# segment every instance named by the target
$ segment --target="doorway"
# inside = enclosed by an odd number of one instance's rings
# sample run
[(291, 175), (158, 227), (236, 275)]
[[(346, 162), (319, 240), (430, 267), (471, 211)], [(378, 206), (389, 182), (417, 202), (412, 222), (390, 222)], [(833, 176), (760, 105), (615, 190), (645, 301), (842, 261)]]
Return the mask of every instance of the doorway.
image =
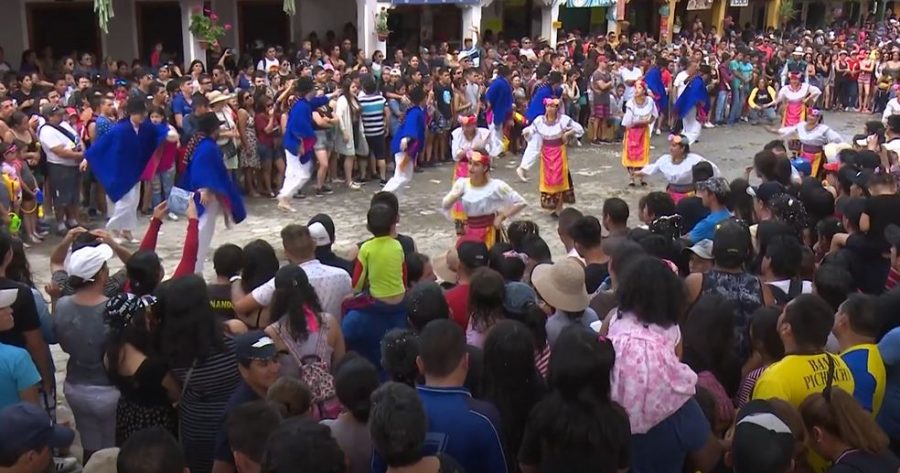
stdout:
[(239, 0), (237, 4), (238, 11), (239, 35), (238, 39), (242, 52), (250, 52), (255, 50), (254, 44), (261, 41), (264, 47), (270, 45), (280, 45), (286, 47), (291, 40), (290, 27), (290, 18), (284, 13), (282, 0)]
[[(100, 31), (93, 9), (92, 3), (85, 2), (71, 3), (29, 3), (25, 3), (29, 42), (32, 49), (39, 52), (47, 47), (52, 48), (54, 60), (68, 54), (78, 58), (79, 53), (91, 52), (96, 57), (102, 56), (102, 49)], [(80, 28), (72, 28), (72, 25), (80, 25)]]
[(136, 19), (139, 56), (145, 64), (149, 64), (150, 55), (157, 42), (162, 44), (161, 64), (170, 60), (180, 64), (183, 57), (183, 39), (181, 25), (181, 4), (176, 0), (161, 1), (144, 1), (136, 3)]

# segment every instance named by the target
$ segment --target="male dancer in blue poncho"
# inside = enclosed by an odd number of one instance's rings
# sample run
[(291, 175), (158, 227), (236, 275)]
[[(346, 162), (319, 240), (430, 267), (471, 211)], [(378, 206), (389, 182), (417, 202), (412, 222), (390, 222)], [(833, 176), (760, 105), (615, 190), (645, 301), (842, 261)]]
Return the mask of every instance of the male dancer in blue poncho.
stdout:
[(284, 134), (283, 142), (286, 158), (285, 176), (282, 187), (278, 195), (278, 202), (277, 207), (281, 210), (291, 212), (297, 211), (289, 204), (290, 199), (297, 190), (301, 189), (312, 176), (314, 148), (316, 143), (316, 138), (312, 115), (312, 111), (328, 104), (330, 100), (340, 95), (340, 89), (329, 95), (315, 96), (314, 81), (309, 77), (300, 77), (295, 84), (296, 103), (292, 106), (288, 116)]
[(661, 123), (665, 123), (667, 115), (669, 99), (666, 87), (663, 81), (662, 74), (662, 70), (667, 67), (668, 61), (662, 57), (658, 57), (655, 64), (648, 70), (644, 77), (644, 82), (650, 92), (655, 103), (660, 117), (651, 126), (651, 134), (655, 127), (658, 134)]
[(504, 124), (511, 115), (513, 111), (514, 100), (511, 86), (507, 78), (509, 74), (509, 70), (508, 66), (502, 64), (497, 67), (496, 72), (497, 76), (493, 80), (485, 93), (485, 97), (489, 105), (492, 115), (492, 119), (489, 124), (491, 147), (495, 150), (502, 150), (503, 146), (502, 141)]
[(412, 105), (407, 111), (400, 126), (391, 143), (391, 152), (394, 156), (395, 164), (394, 176), (385, 185), (383, 190), (399, 195), (402, 191), (402, 187), (411, 182), (417, 155), (425, 145), (425, 113), (424, 109), (427, 96), (421, 87), (415, 87), (408, 93)]
[(247, 216), (239, 188), (231, 179), (230, 172), (226, 169), (223, 156), (216, 142), (221, 122), (213, 111), (196, 117), (197, 133), (202, 136), (193, 148), (187, 149), (185, 154), (186, 168), (178, 186), (193, 193), (199, 216), (198, 229), (198, 250), (195, 270), (196, 274), (202, 274), (206, 257), (214, 234), (217, 217), (221, 214), (225, 216), (226, 226), (231, 222), (240, 223)]
[[(559, 71), (551, 71), (548, 76), (547, 80), (536, 87), (526, 110), (526, 118), (527, 124), (531, 124), (534, 119), (544, 114), (546, 109), (544, 100), (549, 99), (557, 99), (561, 98), (562, 92), (561, 86), (563, 78)], [(540, 154), (541, 146), (541, 136), (537, 133), (533, 133), (529, 139), (520, 164), (516, 170), (517, 175), (524, 182), (528, 181), (527, 174), (528, 170), (536, 163)]]
[[(147, 118), (146, 104), (143, 98), (131, 98), (126, 105), (127, 118), (119, 121), (106, 133), (99, 137), (84, 155), (94, 174), (107, 193), (107, 206), (109, 217), (106, 227), (115, 238), (123, 238), (132, 244), (137, 242), (133, 235), (138, 225), (137, 210), (140, 198), (140, 176), (157, 148), (167, 136), (169, 131), (165, 124), (155, 125)], [(177, 141), (177, 135), (167, 137), (172, 141)]]
[(697, 119), (697, 106), (703, 104), (709, 110), (709, 101), (708, 92), (696, 61), (691, 61), (686, 70), (688, 74), (687, 85), (684, 91), (676, 100), (674, 110), (678, 117), (682, 122), (682, 129), (681, 134), (688, 138), (688, 144), (692, 144), (698, 140), (702, 129), (702, 125)]

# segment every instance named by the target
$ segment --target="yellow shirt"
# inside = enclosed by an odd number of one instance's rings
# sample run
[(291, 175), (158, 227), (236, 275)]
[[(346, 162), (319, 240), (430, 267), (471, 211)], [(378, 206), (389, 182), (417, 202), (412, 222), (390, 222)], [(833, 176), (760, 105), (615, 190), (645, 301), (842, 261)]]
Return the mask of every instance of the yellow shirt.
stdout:
[[(851, 394), (854, 392), (855, 383), (851, 372), (844, 361), (839, 356), (822, 353), (814, 355), (789, 355), (767, 367), (758, 380), (754, 388), (753, 399), (769, 399), (776, 398), (784, 400), (797, 407), (811, 394), (822, 392), (826, 386), (829, 369), (829, 357), (833, 360), (834, 364), (833, 386), (838, 387)], [(809, 462), (814, 471), (818, 473), (825, 473), (830, 463), (810, 449)]]

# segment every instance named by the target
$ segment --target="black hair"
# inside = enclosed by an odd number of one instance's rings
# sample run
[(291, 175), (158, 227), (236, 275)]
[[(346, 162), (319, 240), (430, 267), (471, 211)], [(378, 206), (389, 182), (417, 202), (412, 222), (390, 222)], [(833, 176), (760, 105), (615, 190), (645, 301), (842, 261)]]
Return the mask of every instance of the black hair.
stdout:
[(787, 150), (782, 140), (773, 140), (764, 145), (763, 150), (768, 151), (779, 150), (785, 153)]
[(376, 237), (390, 236), (392, 227), (396, 222), (396, 214), (388, 205), (377, 204), (371, 206), (367, 213), (367, 229)]
[[(624, 312), (632, 312), (643, 324), (655, 324), (664, 327), (669, 327), (678, 323), (686, 306), (686, 295), (683, 281), (664, 263), (660, 259), (650, 256), (641, 256), (625, 273), (619, 275), (619, 284), (615, 294), (620, 302), (619, 309)], [(647, 297), (647, 287), (654, 287), (654, 297)]]
[(536, 263), (547, 263), (552, 262), (552, 254), (546, 242), (538, 235), (531, 234), (523, 238), (522, 247), (522, 252), (526, 254), (528, 258)]
[(571, 237), (571, 228), (577, 221), (583, 217), (583, 213), (574, 207), (565, 207), (559, 214), (557, 221), (558, 227), (564, 235)]
[(816, 289), (816, 293), (830, 305), (833, 311), (837, 311), (839, 307), (856, 288), (856, 284), (852, 275), (848, 269), (833, 262), (824, 262), (818, 269), (815, 274), (814, 285)]
[(430, 321), (419, 334), (420, 344), (420, 357), (424, 374), (440, 377), (447, 376), (455, 370), (466, 354), (466, 336), (462, 329), (454, 322), (447, 319)]
[(322, 307), (316, 292), (310, 283), (305, 271), (299, 265), (287, 265), (278, 270), (274, 277), (275, 291), (272, 300), (270, 313), (273, 318), (287, 317), (287, 324), (289, 332), (294, 339), (300, 341), (306, 340), (309, 334), (309, 328), (307, 320), (307, 310), (312, 311), (320, 325), (322, 321)]
[(798, 345), (805, 348), (823, 348), (834, 323), (834, 312), (829, 303), (817, 295), (811, 294), (801, 294), (785, 306), (783, 321), (791, 326), (793, 335)]
[(412, 330), (401, 328), (395, 328), (386, 333), (381, 341), (381, 366), (389, 375), (392, 381), (403, 383), (414, 387), (419, 375), (416, 359), (419, 354), (419, 338)]
[(243, 250), (235, 244), (227, 243), (217, 248), (214, 253), (213, 258), (213, 265), (217, 276), (222, 277), (231, 277), (237, 275), (241, 272), (243, 265)]
[(768, 306), (763, 306), (755, 310), (751, 315), (750, 322), (749, 332), (751, 339), (751, 343), (757, 349), (762, 348), (765, 352), (774, 362), (784, 357), (785, 351), (783, 344), (778, 332), (778, 320), (781, 313), (780, 308)]
[(875, 338), (880, 334), (882, 326), (882, 321), (878, 318), (877, 309), (878, 300), (874, 295), (858, 294), (850, 294), (846, 301), (840, 307), (838, 311), (847, 315), (850, 327), (854, 332), (862, 336)]
[(397, 197), (394, 193), (385, 191), (380, 191), (375, 193), (370, 201), (370, 207), (380, 204), (385, 205), (394, 211), (395, 216), (395, 220), (399, 218), (399, 201)]
[(542, 449), (552, 458), (571, 452), (574, 446), (580, 451), (603, 451), (615, 464), (620, 464), (627, 459), (616, 457), (628, 447), (631, 436), (627, 415), (621, 407), (611, 400), (611, 371), (615, 362), (615, 351), (609, 339), (598, 340), (595, 334), (580, 327), (568, 327), (561, 332), (554, 346), (550, 361), (549, 376), (550, 393), (534, 407), (528, 423), (540, 437)]
[(421, 86), (418, 86), (409, 91), (408, 96), (412, 104), (417, 105), (423, 103), (426, 97), (426, 93)]
[(401, 467), (417, 463), (423, 456), (422, 449), (428, 429), (428, 423), (423, 405), (415, 389), (402, 383), (388, 382), (377, 389), (372, 396), (373, 408), (370, 416), (369, 431), (374, 449), (384, 460), (388, 467)]
[(629, 208), (627, 203), (623, 199), (616, 197), (605, 199), (602, 209), (602, 214), (604, 218), (608, 217), (611, 222), (618, 224), (626, 224), (629, 216)]
[(374, 94), (377, 89), (377, 85), (375, 80), (373, 76), (369, 74), (366, 74), (362, 76), (360, 81), (362, 86), (363, 91), (367, 94)]
[(646, 209), (649, 215), (655, 218), (672, 215), (675, 214), (675, 203), (671, 196), (668, 193), (660, 191), (653, 191), (644, 196), (640, 199), (638, 204), (640, 209)]
[(730, 190), (727, 206), (730, 211), (737, 217), (747, 222), (754, 222), (753, 197), (746, 192), (749, 185), (748, 181), (742, 178), (738, 178), (731, 181), (729, 186)]
[[(753, 165), (758, 175), (768, 181), (777, 181), (776, 165), (778, 158), (771, 150), (773, 148), (767, 148), (755, 154), (753, 158)], [(781, 141), (776, 141), (769, 144), (776, 143), (781, 144)]]
[(158, 301), (154, 313), (160, 322), (157, 340), (159, 353), (171, 368), (188, 368), (195, 362), (201, 362), (211, 355), (225, 350), (223, 326), (216, 316), (209, 301), (206, 283), (199, 275), (188, 275), (164, 281), (156, 290)]
[[(7, 254), (11, 252), (13, 244), (13, 239), (6, 228), (0, 228), (0, 261), (5, 260)], [(74, 250), (74, 243), (73, 245), (73, 252)]]
[(369, 361), (361, 356), (351, 353), (340, 361), (334, 369), (334, 387), (337, 398), (358, 422), (367, 423), (371, 407), (371, 395), (377, 388), (379, 384), (378, 372), (375, 366)]
[(504, 317), (503, 303), (505, 296), (505, 279), (496, 271), (486, 267), (482, 267), (475, 270), (471, 276), (469, 292), (468, 306), (470, 326), (480, 331), (485, 332), (499, 320)]
[(431, 322), (435, 320), (444, 320), (450, 318), (450, 311), (442, 290), (438, 284), (434, 283), (422, 283), (415, 285), (406, 295), (407, 315), (410, 325), (415, 331), (421, 331)]
[(802, 251), (803, 245), (797, 238), (792, 235), (774, 235), (767, 243), (765, 251), (765, 257), (769, 259), (770, 269), (775, 276), (782, 279), (790, 279), (797, 276), (801, 267), (802, 261)]
[(139, 250), (130, 257), (126, 263), (126, 273), (130, 284), (131, 292), (139, 296), (151, 294), (159, 283), (163, 275), (163, 270), (159, 256), (153, 250)]
[(295, 91), (300, 95), (306, 95), (314, 90), (314, 83), (312, 77), (303, 76), (298, 79), (295, 85)]
[(413, 287), (424, 275), (425, 266), (431, 261), (427, 255), (419, 253), (410, 253), (405, 256), (406, 274), (407, 277), (406, 282), (406, 287)]
[(535, 343), (529, 328), (520, 322), (511, 320), (504, 320), (499, 322), (492, 328), (484, 342), (484, 399), (497, 407), (500, 415), (502, 431), (508, 463), (515, 462), (531, 409), (540, 400), (544, 393), (543, 383), (535, 365)]
[(32, 289), (36, 288), (32, 275), (29, 262), (25, 253), (25, 249), (22, 241), (18, 239), (12, 240), (12, 258), (6, 268), (5, 274), (7, 278), (19, 283), (24, 284)]
[(591, 249), (599, 247), (602, 241), (602, 226), (599, 220), (593, 216), (584, 216), (573, 223), (568, 232), (576, 244), (586, 248)]
[(708, 371), (712, 373), (730, 396), (736, 393), (740, 380), (740, 363), (735, 356), (732, 348), (734, 344), (734, 314), (737, 308), (735, 303), (718, 294), (707, 294), (700, 297), (694, 305), (682, 325), (683, 347), (682, 360), (697, 373)]
[(517, 255), (508, 255), (509, 252), (515, 251), (510, 244), (503, 242), (497, 242), (489, 251), (489, 267), (494, 270), (500, 273), (506, 282), (518, 282), (523, 279), (526, 265), (522, 258)]
[(312, 408), (313, 396), (308, 386), (298, 378), (282, 376), (270, 385), (266, 394), (266, 400), (277, 408), (282, 418), (287, 419), (302, 416), (309, 414)]
[(228, 412), (225, 423), (226, 437), (232, 451), (239, 452), (245, 455), (255, 463), (262, 463), (267, 441), (280, 424), (282, 419), (278, 411), (269, 403), (263, 400), (257, 400), (238, 405)]
[(346, 459), (344, 454), (331, 433), (330, 428), (309, 419), (301, 418), (295, 418), (282, 423), (270, 437), (267, 443), (261, 466), (261, 473), (291, 473), (299, 471), (306, 473), (346, 473)]
[(507, 229), (510, 244), (515, 251), (523, 252), (525, 237), (529, 235), (533, 235), (540, 236), (539, 226), (535, 222), (528, 220), (517, 220), (510, 223)]
[(116, 471), (122, 473), (183, 473), (187, 465), (186, 457), (179, 443), (172, 434), (162, 427), (156, 426), (133, 433), (121, 446), (116, 461)]
[(256, 239), (246, 244), (243, 249), (243, 263), (241, 285), (244, 293), (249, 294), (253, 290), (267, 282), (273, 278), (280, 267), (280, 263), (276, 255), (274, 248), (266, 241), (261, 239)]
[(608, 266), (610, 274), (624, 275), (631, 266), (633, 262), (638, 261), (640, 256), (646, 255), (646, 252), (642, 246), (633, 240), (627, 239), (622, 239), (614, 250), (609, 253), (610, 259)]

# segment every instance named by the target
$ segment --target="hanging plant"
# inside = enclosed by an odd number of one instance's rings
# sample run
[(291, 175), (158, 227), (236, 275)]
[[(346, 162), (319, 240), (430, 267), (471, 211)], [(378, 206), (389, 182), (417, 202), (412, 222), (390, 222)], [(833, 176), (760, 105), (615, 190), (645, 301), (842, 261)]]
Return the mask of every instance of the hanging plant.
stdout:
[(94, 0), (94, 11), (98, 18), (99, 25), (104, 34), (108, 34), (108, 24), (110, 19), (114, 17), (114, 12), (112, 4), (112, 0)]
[(205, 9), (195, 8), (192, 13), (190, 26), (189, 29), (195, 38), (202, 43), (212, 44), (224, 36), (227, 31), (231, 30), (232, 26), (228, 23), (220, 24), (218, 15), (210, 9)]
[(375, 21), (374, 26), (376, 34), (378, 37), (379, 41), (386, 41), (391, 31), (390, 31), (388, 24), (388, 20), (390, 15), (389, 10), (385, 7), (381, 7), (379, 11), (375, 13)]
[(295, 0), (284, 0), (283, 7), (283, 11), (287, 14), (291, 16), (293, 16), (296, 12)]

